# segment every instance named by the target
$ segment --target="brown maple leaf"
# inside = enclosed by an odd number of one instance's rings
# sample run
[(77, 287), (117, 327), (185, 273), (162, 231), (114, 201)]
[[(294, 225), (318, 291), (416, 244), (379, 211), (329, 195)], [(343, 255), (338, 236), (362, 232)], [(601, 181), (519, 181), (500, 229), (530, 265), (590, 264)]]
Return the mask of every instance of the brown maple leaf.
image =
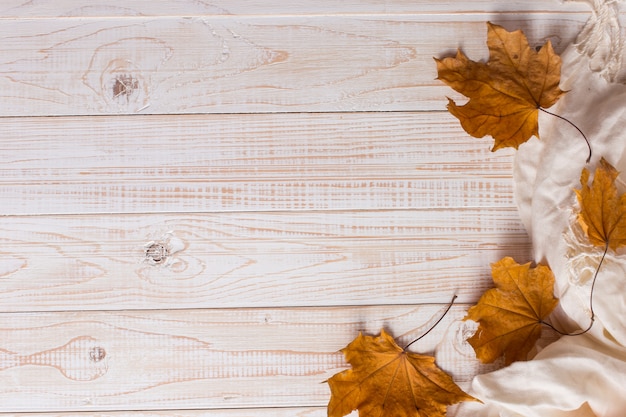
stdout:
[(365, 336), (361, 334), (346, 347), (342, 351), (352, 368), (334, 375), (328, 381), (331, 391), (331, 397), (328, 407), (328, 417), (341, 417), (349, 414), (354, 410), (359, 410), (359, 417), (387, 416), (400, 417), (445, 417), (447, 406), (463, 401), (478, 401), (459, 388), (449, 375), (436, 366), (434, 357), (409, 352), (398, 346), (390, 335), (382, 329), (379, 336)]
[(540, 265), (535, 268), (530, 268), (530, 263), (520, 265), (508, 256), (492, 265), (492, 276), (496, 287), (485, 292), (476, 305), (470, 308), (465, 320), (470, 319), (479, 323), (478, 331), (467, 341), (474, 347), (477, 358), (486, 363), (492, 362), (503, 355), (507, 365), (515, 361), (524, 360), (541, 335), (543, 319), (547, 317), (558, 304), (558, 300), (553, 296), (554, 276), (549, 267)]
[(520, 31), (508, 32), (500, 26), (487, 22), (488, 28), (487, 44), (489, 51), (489, 61), (485, 63), (472, 61), (459, 50), (456, 57), (450, 57), (440, 60), (436, 58), (438, 78), (457, 91), (469, 98), (467, 104), (459, 106), (449, 98), (448, 110), (459, 119), (466, 132), (475, 137), (490, 135), (495, 139), (494, 151), (503, 147), (511, 147), (516, 148), (533, 136), (539, 137), (538, 128), (538, 111), (542, 108), (549, 108), (565, 93), (559, 88), (561, 64), (560, 56), (556, 55), (549, 41), (537, 52), (530, 47), (524, 34)]
[(626, 194), (619, 195), (615, 182), (619, 174), (617, 170), (603, 158), (595, 171), (591, 186), (588, 185), (590, 173), (587, 169), (583, 168), (580, 181), (582, 188), (576, 192), (581, 209), (578, 218), (579, 222), (592, 244), (603, 247), (607, 246), (613, 250), (626, 245)]

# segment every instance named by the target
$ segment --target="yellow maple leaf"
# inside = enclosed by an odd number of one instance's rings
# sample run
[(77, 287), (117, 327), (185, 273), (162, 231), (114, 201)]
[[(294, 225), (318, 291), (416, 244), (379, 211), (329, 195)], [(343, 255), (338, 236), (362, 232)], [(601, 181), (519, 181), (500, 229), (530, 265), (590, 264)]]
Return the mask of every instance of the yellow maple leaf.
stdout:
[(390, 335), (382, 329), (379, 336), (365, 336), (361, 334), (346, 347), (342, 351), (352, 368), (334, 375), (328, 381), (331, 391), (331, 399), (328, 406), (328, 417), (341, 417), (349, 414), (354, 410), (359, 410), (359, 417), (378, 417), (382, 416), (405, 417), (445, 417), (447, 406), (463, 401), (478, 401), (459, 388), (449, 375), (436, 366), (434, 357), (409, 352), (398, 346)]
[(490, 135), (495, 139), (494, 151), (503, 147), (511, 147), (516, 148), (533, 136), (539, 137), (538, 128), (538, 112), (540, 108), (549, 108), (565, 93), (559, 88), (561, 65), (561, 59), (554, 51), (549, 40), (538, 52), (530, 47), (524, 34), (520, 31), (508, 32), (500, 26), (488, 22), (488, 31), (487, 44), (490, 54), (488, 63), (471, 61), (459, 50), (456, 57), (449, 57), (441, 60), (436, 59), (438, 78), (470, 99), (466, 105), (459, 106), (449, 98), (448, 110), (459, 119), (466, 132), (475, 137)]
[(530, 269), (530, 263), (520, 265), (508, 256), (492, 265), (492, 276), (496, 287), (485, 292), (476, 305), (470, 308), (465, 320), (469, 319), (479, 323), (478, 331), (467, 341), (474, 347), (477, 358), (486, 363), (492, 362), (504, 355), (506, 365), (515, 361), (524, 360), (541, 335), (543, 319), (551, 313), (559, 301), (553, 296), (554, 286), (554, 276), (549, 267), (541, 265)]
[(595, 171), (591, 186), (588, 185), (590, 175), (590, 171), (583, 167), (580, 180), (582, 188), (575, 191), (581, 208), (578, 219), (591, 243), (597, 246), (607, 246), (613, 250), (626, 245), (626, 194), (619, 195), (615, 182), (619, 174), (617, 170), (603, 158)]

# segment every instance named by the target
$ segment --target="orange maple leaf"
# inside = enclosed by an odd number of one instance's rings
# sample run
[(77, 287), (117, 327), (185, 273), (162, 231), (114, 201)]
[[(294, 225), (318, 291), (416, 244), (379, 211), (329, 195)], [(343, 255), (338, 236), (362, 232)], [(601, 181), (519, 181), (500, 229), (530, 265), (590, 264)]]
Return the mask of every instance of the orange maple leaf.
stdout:
[(558, 304), (558, 300), (553, 296), (554, 276), (549, 267), (540, 265), (535, 268), (530, 268), (530, 263), (520, 265), (508, 256), (492, 265), (492, 276), (496, 287), (485, 292), (476, 305), (470, 308), (465, 320), (470, 319), (479, 323), (478, 331), (467, 341), (474, 347), (477, 358), (486, 363), (492, 362), (503, 355), (507, 365), (515, 361), (524, 360), (541, 335), (543, 319), (547, 317)]
[(464, 106), (459, 106), (449, 98), (448, 110), (459, 119), (466, 132), (475, 137), (490, 135), (495, 139), (494, 151), (503, 147), (511, 147), (516, 148), (533, 136), (539, 137), (538, 128), (538, 113), (539, 109), (552, 107), (564, 92), (559, 88), (561, 65), (561, 58), (554, 52), (549, 40), (538, 52), (530, 47), (526, 38), (522, 31), (508, 32), (500, 26), (487, 22), (488, 28), (487, 44), (490, 54), (488, 63), (470, 61), (459, 49), (456, 56), (440, 60), (436, 58), (438, 78), (470, 99)]
[(619, 195), (615, 182), (620, 173), (602, 157), (598, 167), (596, 168), (591, 186), (588, 185), (590, 173), (587, 169), (583, 168), (580, 181), (582, 188), (576, 192), (581, 209), (578, 218), (579, 222), (592, 244), (598, 246), (607, 246), (613, 250), (626, 245), (626, 194)]
[(334, 375), (328, 381), (331, 391), (331, 397), (328, 407), (328, 417), (341, 417), (349, 414), (354, 410), (359, 410), (359, 417), (385, 416), (404, 417), (445, 417), (447, 406), (463, 401), (478, 401), (459, 388), (449, 375), (436, 366), (434, 357), (409, 352), (398, 346), (390, 335), (382, 329), (379, 337), (360, 335), (341, 351), (353, 368)]

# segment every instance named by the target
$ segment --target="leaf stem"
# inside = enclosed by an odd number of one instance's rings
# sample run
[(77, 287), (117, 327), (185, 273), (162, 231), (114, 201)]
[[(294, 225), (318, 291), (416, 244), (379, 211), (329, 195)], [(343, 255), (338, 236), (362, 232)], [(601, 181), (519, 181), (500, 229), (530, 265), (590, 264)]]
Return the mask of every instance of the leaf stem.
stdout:
[(435, 323), (424, 333), (406, 345), (403, 349), (405, 351), (413, 344), (418, 341), (424, 337), (434, 329), (443, 319), (447, 314), (453, 305), (457, 297), (457, 295), (455, 294), (446, 309)]
[(538, 106), (538, 110), (542, 111), (545, 113), (560, 119), (568, 123), (572, 126), (581, 134), (585, 141), (588, 147), (589, 151), (588, 157), (587, 158), (586, 163), (589, 163), (591, 159), (592, 155), (592, 151), (590, 143), (588, 139), (581, 129), (572, 122), (566, 118), (557, 114), (551, 112), (543, 108), (539, 107)]
[(540, 322), (553, 330), (561, 335), (566, 336), (578, 336), (587, 333), (592, 327), (594, 323), (595, 319), (595, 314), (593, 306), (593, 295), (597, 277), (600, 269), (602, 265), (608, 250), (609, 246), (608, 241), (605, 246), (603, 254), (597, 267), (595, 271), (594, 276), (592, 282), (590, 294), (590, 305), (591, 319), (589, 326), (584, 330), (574, 333), (566, 333), (561, 331), (557, 329), (551, 324), (544, 321)]

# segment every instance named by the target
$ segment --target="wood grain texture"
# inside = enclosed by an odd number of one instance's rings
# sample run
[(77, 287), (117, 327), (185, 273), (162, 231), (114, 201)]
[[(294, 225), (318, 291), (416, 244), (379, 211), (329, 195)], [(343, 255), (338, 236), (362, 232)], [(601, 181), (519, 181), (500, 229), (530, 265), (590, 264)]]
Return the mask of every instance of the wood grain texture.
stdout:
[(460, 301), (473, 302), (491, 285), (489, 265), (504, 256), (514, 256), (520, 263), (530, 259), (530, 243), (514, 209), (485, 209), (405, 210), (286, 213), (239, 213), (203, 214), (0, 217), (0, 302), (2, 311), (188, 308), (393, 304), (433, 302), (444, 303), (456, 292)]
[[(326, 407), (287, 407), (273, 408), (268, 407), (264, 408), (224, 409), (188, 410), (176, 410), (172, 409), (166, 410), (144, 411), (124, 411), (70, 412), (34, 413), (30, 412), (24, 413), (0, 413), (0, 416), (13, 417), (327, 417), (327, 412)], [(349, 415), (351, 417), (359, 417), (356, 412)], [(456, 415), (449, 412), (448, 417)]]
[[(466, 0), (459, 2), (428, 0), (265, 1), (253, 0), (93, 0), (1, 0), (0, 5), (0, 130), (0, 417), (324, 417), (330, 394), (324, 380), (347, 366), (339, 351), (361, 331), (374, 335), (383, 327), (405, 345), (433, 325), (454, 293), (460, 297), (448, 316), (413, 349), (428, 353), (466, 389), (475, 375), (499, 367), (479, 365), (465, 340), (472, 332), (472, 324), (461, 321), (467, 309), (491, 284), (489, 263), (509, 255), (521, 262), (531, 259), (530, 241), (521, 225), (513, 197), (512, 172), (513, 151), (490, 153), (491, 139), (471, 139), (445, 110), (446, 97), (464, 100), (437, 80), (433, 57), (451, 55), (460, 47), (474, 60), (486, 59), (486, 20), (524, 30), (534, 46), (550, 39), (560, 52), (572, 41), (589, 16), (587, 4), (542, 0)], [(462, 406), (451, 408), (447, 416), (468, 417)]]
[[(3, 50), (0, 56), (0, 116), (203, 113), (392, 111), (443, 110), (446, 95), (457, 97), (437, 79), (433, 57), (453, 53), (458, 46), (475, 60), (486, 58), (485, 21), (496, 16), (481, 14), (408, 14), (403, 15), (371, 15), (359, 17), (326, 15), (300, 16), (143, 17), (109, 18), (46, 18), (5, 20), (0, 27)], [(570, 43), (585, 22), (586, 14), (545, 14), (504, 14), (497, 22), (511, 28), (524, 28), (532, 44), (540, 44), (550, 37), (558, 51)]]
[(139, 16), (256, 15), (306, 15), (329, 14), (333, 15), (400, 14), (434, 14), (439, 13), (456, 14), (476, 12), (493, 14), (516, 13), (559, 12), (557, 13), (589, 12), (589, 8), (581, 2), (574, 2), (564, 5), (562, 1), (552, 0), (467, 0), (454, 2), (431, 0), (387, 0), (383, 2), (375, 0), (349, 0), (338, 2), (330, 0), (311, 1), (297, 0), (286, 2), (279, 0), (255, 1), (243, 0), (214, 0), (208, 1), (186, 0), (176, 0), (153, 2), (142, 0), (103, 0), (91, 1), (87, 6), (83, 0), (57, 0), (53, 3), (45, 0), (4, 0), (0, 6), (0, 16), (7, 18), (54, 17), (116, 17)]
[[(284, 407), (276, 408), (266, 407), (264, 408), (225, 409), (181, 410), (170, 409), (166, 410), (136, 411), (116, 411), (62, 412), (41, 413), (37, 412), (17, 413), (0, 413), (0, 416), (7, 417), (120, 417), (327, 417), (327, 412), (326, 407)], [(359, 417), (356, 412), (350, 415), (350, 417)], [(448, 417), (456, 415), (449, 412)]]
[[(329, 390), (324, 380), (347, 366), (338, 350), (348, 344), (360, 331), (375, 334), (383, 327), (396, 335), (399, 344), (406, 344), (435, 322), (446, 307), (437, 305), (358, 308), (206, 310), (72, 313), (2, 314), (0, 320), (3, 336), (0, 346), (0, 401), (4, 412), (145, 410), (262, 407), (300, 407), (323, 406), (328, 402)], [(422, 339), (415, 348), (424, 353), (434, 352), (439, 366), (449, 371), (464, 388), (473, 375), (494, 367), (478, 364), (469, 345), (462, 340), (472, 326), (460, 320), (468, 306), (457, 305), (435, 330)]]
[(491, 153), (492, 139), (470, 139), (450, 114), (414, 113), (241, 115), (96, 117), (54, 118), (1, 118), (0, 192), (4, 200), (0, 211), (2, 215), (33, 214), (194, 212), (410, 209), (465, 207), (514, 207), (511, 177), (512, 163), (510, 150)]

